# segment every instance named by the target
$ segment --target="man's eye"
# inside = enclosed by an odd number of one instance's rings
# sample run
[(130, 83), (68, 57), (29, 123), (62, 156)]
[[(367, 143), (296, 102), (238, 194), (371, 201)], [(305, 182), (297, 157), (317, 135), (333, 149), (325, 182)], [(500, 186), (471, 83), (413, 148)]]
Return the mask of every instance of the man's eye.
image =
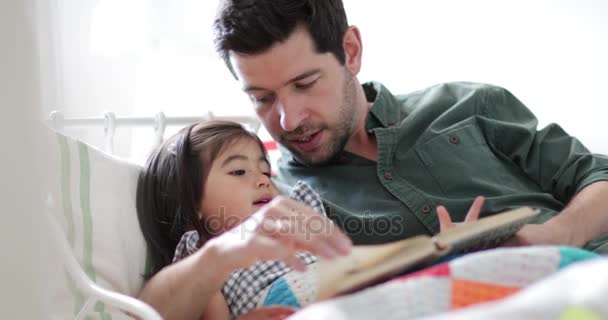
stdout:
[(229, 172), (230, 175), (239, 176), (245, 175), (246, 171), (241, 169), (242, 170), (236, 170)]
[(296, 89), (303, 90), (311, 88), (316, 82), (317, 81), (315, 78), (315, 80), (305, 83), (296, 83), (295, 85)]
[(252, 97), (253, 102), (257, 104), (261, 104), (266, 102), (269, 100), (265, 97)]
[(267, 96), (255, 97), (257, 96), (251, 96), (250, 98), (253, 104), (257, 106), (262, 106), (267, 104), (271, 102), (271, 98)]

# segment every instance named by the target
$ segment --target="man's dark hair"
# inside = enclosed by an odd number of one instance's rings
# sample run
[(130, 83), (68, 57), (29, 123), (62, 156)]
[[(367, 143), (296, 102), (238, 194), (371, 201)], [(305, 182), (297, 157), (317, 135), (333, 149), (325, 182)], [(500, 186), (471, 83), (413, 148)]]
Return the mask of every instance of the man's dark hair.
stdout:
[(216, 49), (232, 73), (236, 76), (229, 59), (229, 51), (246, 54), (256, 54), (264, 52), (276, 43), (285, 41), (292, 33), (297, 26), (303, 25), (311, 35), (317, 52), (322, 53), (331, 52), (341, 64), (345, 64), (345, 56), (342, 44), (343, 36), (348, 27), (348, 24), (342, 0), (222, 0), (219, 7), (217, 16), (214, 22), (215, 44)]

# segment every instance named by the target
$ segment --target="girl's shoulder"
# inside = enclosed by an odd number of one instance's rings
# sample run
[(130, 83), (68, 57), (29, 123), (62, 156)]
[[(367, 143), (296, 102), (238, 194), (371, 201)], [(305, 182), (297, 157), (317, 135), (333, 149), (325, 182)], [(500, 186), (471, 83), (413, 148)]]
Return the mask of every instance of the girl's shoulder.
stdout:
[(308, 206), (312, 208), (323, 215), (327, 215), (326, 214), (321, 197), (316, 193), (312, 187), (305, 182), (300, 179), (293, 187), (290, 193), (290, 198), (303, 203)]
[(192, 230), (183, 234), (178, 243), (176, 247), (173, 259), (172, 263), (174, 263), (185, 258), (198, 250), (199, 246), (199, 235), (196, 230)]

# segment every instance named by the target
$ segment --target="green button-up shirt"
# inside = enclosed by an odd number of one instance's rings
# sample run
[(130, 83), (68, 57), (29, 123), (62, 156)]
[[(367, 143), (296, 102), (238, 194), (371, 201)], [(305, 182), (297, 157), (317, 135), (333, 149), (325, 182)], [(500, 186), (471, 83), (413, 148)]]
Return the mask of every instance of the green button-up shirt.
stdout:
[(373, 161), (345, 151), (337, 160), (326, 166), (312, 167), (298, 163), (285, 149), (279, 164), (279, 179), (291, 185), (302, 179), (315, 188), (324, 199), (328, 215), (349, 234), (355, 243), (380, 243), (421, 234), (435, 234), (440, 230), (435, 208), (440, 204), (447, 207), (454, 221), (462, 221), (476, 196), (481, 195), (487, 197), (481, 216), (488, 215), (521, 206), (533, 206), (541, 209), (542, 213), (536, 222), (542, 222), (559, 212), (577, 192), (592, 182), (608, 179), (608, 157), (590, 153), (579, 141), (554, 124), (537, 131), (537, 119), (521, 102), (505, 89), (488, 85), (472, 83), (451, 83), (438, 85), (412, 94), (395, 96), (379, 83), (365, 83), (363, 87), (368, 100), (374, 103), (365, 120), (368, 132), (375, 135), (378, 146), (378, 161)]

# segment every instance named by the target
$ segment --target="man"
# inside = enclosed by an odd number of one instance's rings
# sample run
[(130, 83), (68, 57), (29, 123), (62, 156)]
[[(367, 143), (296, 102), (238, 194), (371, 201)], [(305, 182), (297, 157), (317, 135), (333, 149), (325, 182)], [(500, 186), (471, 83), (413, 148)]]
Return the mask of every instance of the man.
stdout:
[[(360, 84), (356, 76), (361, 68), (362, 42), (358, 28), (348, 25), (341, 0), (233, 0), (222, 2), (215, 25), (216, 47), (228, 67), (250, 98), (257, 114), (269, 132), (284, 148), (280, 166), (280, 179), (291, 185), (300, 178), (312, 185), (325, 198), (328, 215), (348, 233), (355, 243), (374, 243), (439, 232), (439, 224), (451, 223), (445, 208), (449, 208), (455, 221), (462, 221), (476, 196), (483, 195), (486, 200), (481, 216), (521, 206), (539, 207), (543, 212), (535, 223), (525, 226), (511, 241), (512, 245), (535, 244), (558, 244), (578, 246), (607, 253), (608, 208), (608, 158), (592, 154), (577, 140), (554, 124), (538, 131), (535, 116), (507, 90), (493, 86), (470, 83), (449, 83), (406, 95), (395, 96), (379, 83)], [(477, 215), (482, 203), (479, 199), (472, 207), (469, 217)]]

